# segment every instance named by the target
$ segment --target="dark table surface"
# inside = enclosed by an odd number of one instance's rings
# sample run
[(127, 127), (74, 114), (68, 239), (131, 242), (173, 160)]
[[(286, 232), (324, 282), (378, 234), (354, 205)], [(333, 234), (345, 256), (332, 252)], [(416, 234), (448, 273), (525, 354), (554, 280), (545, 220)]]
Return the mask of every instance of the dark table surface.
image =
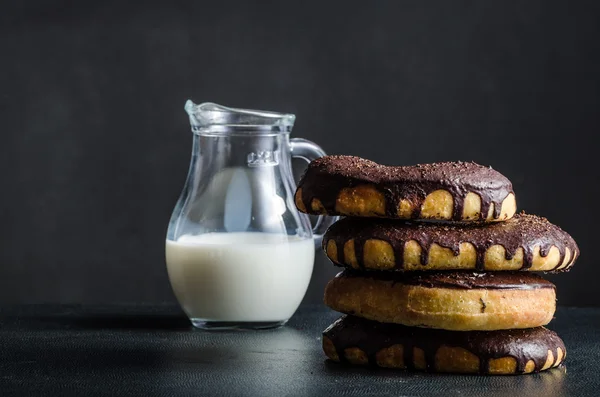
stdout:
[(321, 306), (303, 306), (286, 326), (276, 330), (221, 332), (205, 332), (192, 329), (183, 314), (174, 306), (114, 306), (102, 307), (68, 306), (23, 306), (0, 308), (0, 396), (17, 395), (131, 395), (160, 396), (219, 395), (279, 396), (294, 395), (356, 396), (360, 395), (411, 396), (443, 395), (448, 396), (600, 396), (600, 309), (559, 308), (551, 327), (563, 337), (568, 350), (566, 367), (532, 375), (495, 377), (440, 375), (344, 366), (326, 361), (321, 350), (321, 331), (339, 315)]

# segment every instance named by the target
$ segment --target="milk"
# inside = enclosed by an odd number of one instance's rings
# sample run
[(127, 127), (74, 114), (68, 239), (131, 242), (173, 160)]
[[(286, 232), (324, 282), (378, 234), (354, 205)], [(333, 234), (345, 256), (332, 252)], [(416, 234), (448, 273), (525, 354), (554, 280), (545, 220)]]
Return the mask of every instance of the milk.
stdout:
[(166, 260), (169, 277), (175, 294), (185, 312), (194, 323), (210, 321), (229, 322), (275, 322), (289, 319), (298, 307), (305, 294), (311, 277), (314, 260), (314, 244), (312, 239), (302, 239), (279, 234), (238, 232), (236, 233), (210, 233), (198, 235), (183, 235), (176, 241), (166, 240)]

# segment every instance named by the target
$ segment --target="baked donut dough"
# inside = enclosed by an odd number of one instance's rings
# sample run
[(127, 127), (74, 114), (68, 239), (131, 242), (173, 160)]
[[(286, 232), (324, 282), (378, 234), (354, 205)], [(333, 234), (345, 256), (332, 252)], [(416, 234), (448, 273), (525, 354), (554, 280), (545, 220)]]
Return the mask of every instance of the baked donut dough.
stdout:
[(357, 272), (346, 270), (339, 274), (327, 284), (324, 297), (325, 304), (335, 311), (381, 322), (458, 331), (515, 329), (536, 327), (548, 324), (552, 319), (556, 306), (555, 285), (533, 273), (521, 272), (501, 272), (479, 273), (461, 271), (449, 272), (410, 272), (406, 273), (378, 272)]
[(561, 365), (566, 358), (566, 350), (563, 342), (556, 333), (543, 327), (518, 330), (460, 332), (430, 329), (422, 329), (394, 324), (385, 324), (344, 315), (323, 332), (323, 349), (328, 358), (335, 361), (361, 365), (374, 365), (382, 367), (452, 373), (471, 373), (495, 375), (521, 374), (541, 371)]
[(422, 219), (456, 221), (501, 221), (512, 217), (516, 211), (516, 202), (511, 182), (500, 173), (490, 168), (473, 163), (459, 162), (449, 162), (397, 167), (385, 166), (359, 157), (338, 155), (322, 157), (310, 163), (298, 186), (295, 196), (296, 205), (300, 211), (311, 214), (322, 214), (403, 219)]
[(557, 272), (570, 270), (579, 254), (579, 248), (571, 236), (544, 218), (522, 213), (504, 222), (456, 226), (438, 223), (413, 223), (382, 219), (345, 218), (332, 225), (326, 233), (323, 240), (323, 248), (329, 258), (336, 264), (357, 269), (414, 271), (423, 270), (449, 270), (472, 269), (493, 271), (510, 270), (549, 271)]

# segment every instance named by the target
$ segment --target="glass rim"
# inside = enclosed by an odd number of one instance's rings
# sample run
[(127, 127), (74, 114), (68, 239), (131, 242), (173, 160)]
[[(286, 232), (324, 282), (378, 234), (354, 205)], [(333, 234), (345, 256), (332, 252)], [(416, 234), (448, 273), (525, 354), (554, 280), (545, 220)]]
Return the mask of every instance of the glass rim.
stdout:
[(207, 102), (197, 105), (190, 100), (185, 103), (185, 109), (189, 116), (193, 133), (204, 134), (229, 134), (233, 133), (246, 135), (251, 134), (283, 134), (291, 132), (295, 121), (295, 115), (287, 113), (279, 113), (270, 111), (254, 110), (228, 107), (209, 102)]

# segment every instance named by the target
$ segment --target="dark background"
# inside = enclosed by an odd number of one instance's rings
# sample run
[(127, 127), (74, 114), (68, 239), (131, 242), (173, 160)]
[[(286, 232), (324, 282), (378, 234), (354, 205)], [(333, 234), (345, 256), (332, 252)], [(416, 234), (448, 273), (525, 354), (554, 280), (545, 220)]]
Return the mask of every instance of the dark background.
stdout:
[[(520, 209), (545, 216), (572, 234), (579, 244), (583, 255), (571, 273), (550, 277), (558, 286), (559, 304), (600, 305), (597, 287), (600, 272), (592, 247), (599, 235), (594, 224), (600, 196), (597, 135), (600, 130), (600, 3), (596, 1), (484, 1), (260, 2), (120, 2), (31, 1), (0, 4), (0, 25), (0, 302), (52, 302), (93, 303), (173, 301), (164, 264), (164, 238), (168, 220), (186, 177), (192, 138), (183, 105), (186, 99), (295, 113), (298, 121), (292, 135), (317, 141), (328, 153), (354, 154), (392, 165), (445, 160), (472, 160), (495, 167), (513, 181)], [(307, 301), (319, 302), (324, 284), (336, 271), (319, 253)]]

